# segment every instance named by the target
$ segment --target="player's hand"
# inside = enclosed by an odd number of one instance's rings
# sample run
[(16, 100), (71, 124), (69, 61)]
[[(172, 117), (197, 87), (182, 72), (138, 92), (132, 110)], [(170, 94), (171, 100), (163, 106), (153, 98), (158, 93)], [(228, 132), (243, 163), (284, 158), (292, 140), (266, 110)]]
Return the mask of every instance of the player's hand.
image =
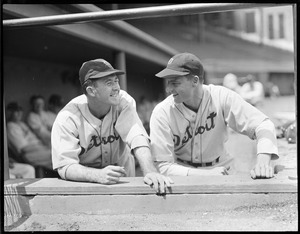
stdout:
[(113, 184), (117, 183), (120, 179), (120, 177), (124, 177), (126, 176), (126, 172), (124, 168), (124, 167), (110, 165), (106, 167), (100, 170), (99, 169), (100, 173), (97, 182), (103, 184)]
[(228, 171), (230, 167), (227, 168), (223, 167), (214, 167), (216, 168), (206, 169), (198, 169), (194, 168), (189, 170), (188, 175), (189, 176), (193, 176), (210, 175), (227, 175), (229, 174)]
[(210, 176), (211, 175), (226, 175), (230, 174), (228, 173), (229, 167), (228, 169), (225, 167), (216, 167), (209, 170), (207, 170)]
[(171, 183), (172, 185), (174, 183), (171, 178), (165, 176), (159, 173), (155, 172), (149, 172), (151, 173), (147, 173), (144, 178), (144, 182), (155, 189), (155, 190), (158, 195), (162, 195), (166, 194), (166, 187), (171, 187)]
[(274, 175), (274, 170), (272, 166), (263, 164), (256, 164), (256, 165), (250, 172), (250, 174), (253, 179), (266, 178), (272, 178)]
[(272, 178), (274, 175), (274, 170), (273, 166), (270, 165), (270, 161), (271, 155), (267, 154), (259, 154), (258, 157), (257, 162), (255, 166), (250, 172), (250, 174), (253, 179), (264, 178)]

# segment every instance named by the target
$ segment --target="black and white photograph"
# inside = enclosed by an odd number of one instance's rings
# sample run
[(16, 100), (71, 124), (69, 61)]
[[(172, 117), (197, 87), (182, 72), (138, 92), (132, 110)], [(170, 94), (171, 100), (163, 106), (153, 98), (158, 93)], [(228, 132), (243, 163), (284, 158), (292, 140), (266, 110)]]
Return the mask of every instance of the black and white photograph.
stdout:
[(298, 231), (297, 102), (297, 4), (292, 2), (260, 3), (109, 3), (105, 1), (46, 3), (23, 0), (7, 0), (2, 2), (1, 70), (2, 104), (2, 146), (1, 175), (3, 186), (1, 232), (106, 231)]

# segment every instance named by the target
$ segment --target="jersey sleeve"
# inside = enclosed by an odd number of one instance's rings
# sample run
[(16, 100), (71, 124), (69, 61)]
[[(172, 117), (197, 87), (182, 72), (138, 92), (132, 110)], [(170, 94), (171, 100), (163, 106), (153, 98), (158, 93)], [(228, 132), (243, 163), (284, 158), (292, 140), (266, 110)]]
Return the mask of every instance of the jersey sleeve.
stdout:
[(278, 150), (277, 143), (275, 127), (273, 123), (268, 119), (267, 119), (261, 123), (256, 129), (257, 143), (257, 154), (264, 153), (270, 154), (272, 155), (272, 159), (274, 160), (279, 158), (278, 154)]
[(54, 122), (51, 134), (52, 156), (53, 170), (70, 164), (79, 163), (79, 156), (81, 149), (79, 142), (78, 131), (76, 125), (70, 118), (63, 122), (59, 118)]
[(238, 132), (242, 134), (246, 135), (251, 139), (256, 139), (255, 129), (266, 119), (269, 119), (266, 115), (256, 108), (244, 100), (240, 95), (235, 92), (230, 90), (223, 87), (220, 87), (219, 97), (218, 97), (221, 103), (222, 112), (224, 116), (225, 122), (229, 127)]
[(131, 149), (132, 150), (137, 147), (144, 146), (149, 147), (149, 137), (139, 117), (138, 116), (136, 109), (136, 105), (135, 101), (132, 97), (127, 94), (123, 94), (120, 105), (119, 106), (119, 114), (115, 127), (120, 136), (123, 140), (123, 141), (127, 143)]

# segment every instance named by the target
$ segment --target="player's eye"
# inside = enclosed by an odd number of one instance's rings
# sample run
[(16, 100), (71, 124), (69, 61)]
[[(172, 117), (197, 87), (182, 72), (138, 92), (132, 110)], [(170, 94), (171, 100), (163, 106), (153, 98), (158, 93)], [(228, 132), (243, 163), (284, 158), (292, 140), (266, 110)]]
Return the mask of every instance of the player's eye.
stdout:
[(172, 82), (169, 84), (175, 87), (179, 86), (181, 84), (178, 82)]

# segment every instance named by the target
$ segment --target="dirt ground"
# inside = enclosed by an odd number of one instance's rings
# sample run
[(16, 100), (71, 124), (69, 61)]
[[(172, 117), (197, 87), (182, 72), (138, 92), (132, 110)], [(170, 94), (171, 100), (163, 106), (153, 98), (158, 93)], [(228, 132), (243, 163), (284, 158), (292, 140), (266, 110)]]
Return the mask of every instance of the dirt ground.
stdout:
[[(261, 206), (242, 206), (229, 210), (189, 212), (190, 211), (172, 213), (152, 214), (148, 213), (138, 214), (100, 215), (75, 214), (71, 215), (60, 214), (52, 215), (38, 215), (34, 214), (29, 217), (24, 217), (17, 223), (12, 226), (4, 228), (7, 231), (96, 231), (298, 231), (298, 201), (297, 194), (289, 194), (287, 199), (283, 202), (272, 203)], [(284, 140), (280, 140), (278, 145), (281, 157), (277, 164), (283, 163), (294, 170), (296, 176), (297, 166), (297, 144), (289, 144)], [(265, 104), (265, 112), (270, 113), (277, 111), (294, 111), (294, 98), (285, 98), (285, 101), (279, 100), (285, 106), (281, 109), (277, 104), (272, 102)]]

